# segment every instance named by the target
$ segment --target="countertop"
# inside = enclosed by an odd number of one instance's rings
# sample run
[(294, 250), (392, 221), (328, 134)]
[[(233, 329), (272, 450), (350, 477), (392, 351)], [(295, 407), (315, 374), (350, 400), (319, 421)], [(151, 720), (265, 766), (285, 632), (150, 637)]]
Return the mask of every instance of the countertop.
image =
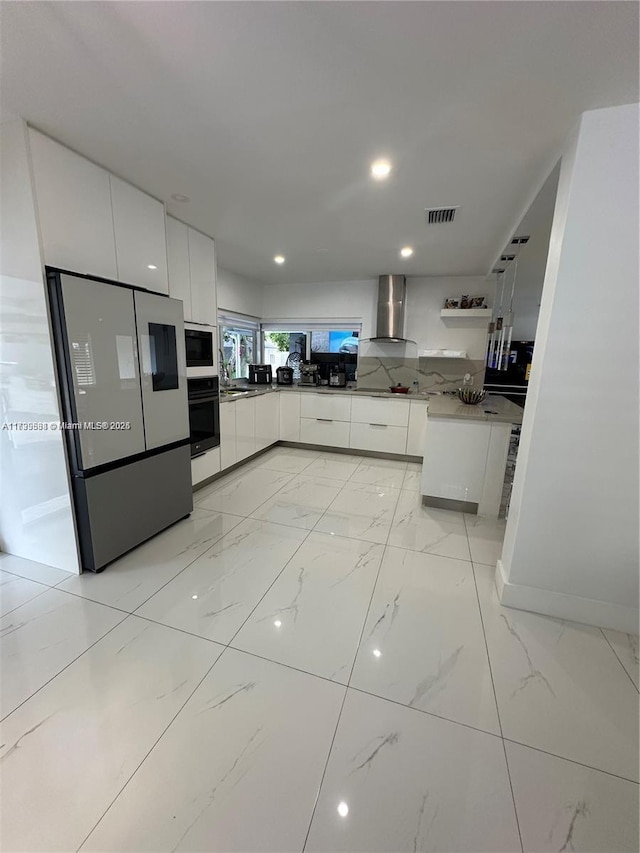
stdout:
[(500, 395), (490, 395), (479, 405), (464, 405), (455, 395), (411, 393), (407, 395), (394, 394), (389, 391), (372, 389), (340, 388), (321, 386), (247, 386), (246, 390), (235, 388), (231, 394), (221, 392), (221, 402), (225, 403), (276, 392), (296, 392), (359, 397), (375, 397), (393, 400), (408, 400), (424, 402), (428, 404), (429, 417), (459, 419), (467, 421), (492, 422), (521, 424), (524, 409)]
[(488, 395), (482, 403), (477, 405), (468, 405), (461, 402), (456, 396), (448, 395), (430, 395), (429, 400), (428, 413), (429, 418), (449, 418), (470, 421), (492, 422), (522, 424), (523, 409), (519, 406), (500, 395)]

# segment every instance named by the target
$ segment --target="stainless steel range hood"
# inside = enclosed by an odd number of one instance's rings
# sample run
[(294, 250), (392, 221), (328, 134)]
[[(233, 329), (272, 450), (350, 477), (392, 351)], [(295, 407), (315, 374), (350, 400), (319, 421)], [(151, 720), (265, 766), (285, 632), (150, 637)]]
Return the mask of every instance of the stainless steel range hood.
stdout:
[(403, 337), (406, 296), (406, 277), (402, 275), (383, 275), (379, 277), (378, 290), (377, 317), (376, 336), (367, 340), (378, 343), (416, 343)]

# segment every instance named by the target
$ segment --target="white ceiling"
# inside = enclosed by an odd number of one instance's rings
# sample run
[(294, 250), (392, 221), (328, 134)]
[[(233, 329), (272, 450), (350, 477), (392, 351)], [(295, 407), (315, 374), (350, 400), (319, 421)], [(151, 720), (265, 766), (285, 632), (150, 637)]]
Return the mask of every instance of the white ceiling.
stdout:
[[(266, 283), (362, 279), (400, 270), (412, 275), (486, 274), (525, 201), (551, 168), (564, 138), (583, 110), (638, 101), (638, 3), (626, 2), (295, 2), (1, 2), (2, 108), (23, 116), (36, 126), (168, 203), (169, 212), (217, 238), (220, 265)], [(459, 220), (452, 225), (424, 226), (424, 207), (460, 204)], [(367, 174), (371, 160), (386, 155), (395, 165), (389, 181), (375, 184)], [(399, 259), (397, 250), (409, 243), (416, 251), (409, 261)], [(171, 202), (173, 192), (190, 196), (188, 205)], [(271, 262), (278, 251), (288, 258), (283, 268)]]

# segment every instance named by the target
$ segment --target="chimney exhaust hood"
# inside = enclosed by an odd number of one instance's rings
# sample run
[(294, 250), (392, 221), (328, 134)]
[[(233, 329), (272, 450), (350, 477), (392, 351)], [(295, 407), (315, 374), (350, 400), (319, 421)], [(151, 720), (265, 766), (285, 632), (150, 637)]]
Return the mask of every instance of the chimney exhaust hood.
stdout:
[(378, 291), (376, 336), (367, 340), (377, 343), (416, 343), (404, 337), (404, 320), (406, 297), (406, 275), (379, 275)]

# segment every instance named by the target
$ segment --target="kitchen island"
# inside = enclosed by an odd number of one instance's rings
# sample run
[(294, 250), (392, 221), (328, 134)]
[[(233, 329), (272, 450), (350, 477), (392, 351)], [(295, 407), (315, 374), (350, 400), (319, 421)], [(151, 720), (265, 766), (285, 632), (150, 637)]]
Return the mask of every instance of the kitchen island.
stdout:
[(435, 395), (430, 398), (425, 436), (424, 457), (421, 484), (422, 501), (424, 505), (498, 518), (499, 513), (512, 427), (522, 422), (523, 409), (500, 395), (489, 395), (480, 405), (466, 405), (453, 396)]

